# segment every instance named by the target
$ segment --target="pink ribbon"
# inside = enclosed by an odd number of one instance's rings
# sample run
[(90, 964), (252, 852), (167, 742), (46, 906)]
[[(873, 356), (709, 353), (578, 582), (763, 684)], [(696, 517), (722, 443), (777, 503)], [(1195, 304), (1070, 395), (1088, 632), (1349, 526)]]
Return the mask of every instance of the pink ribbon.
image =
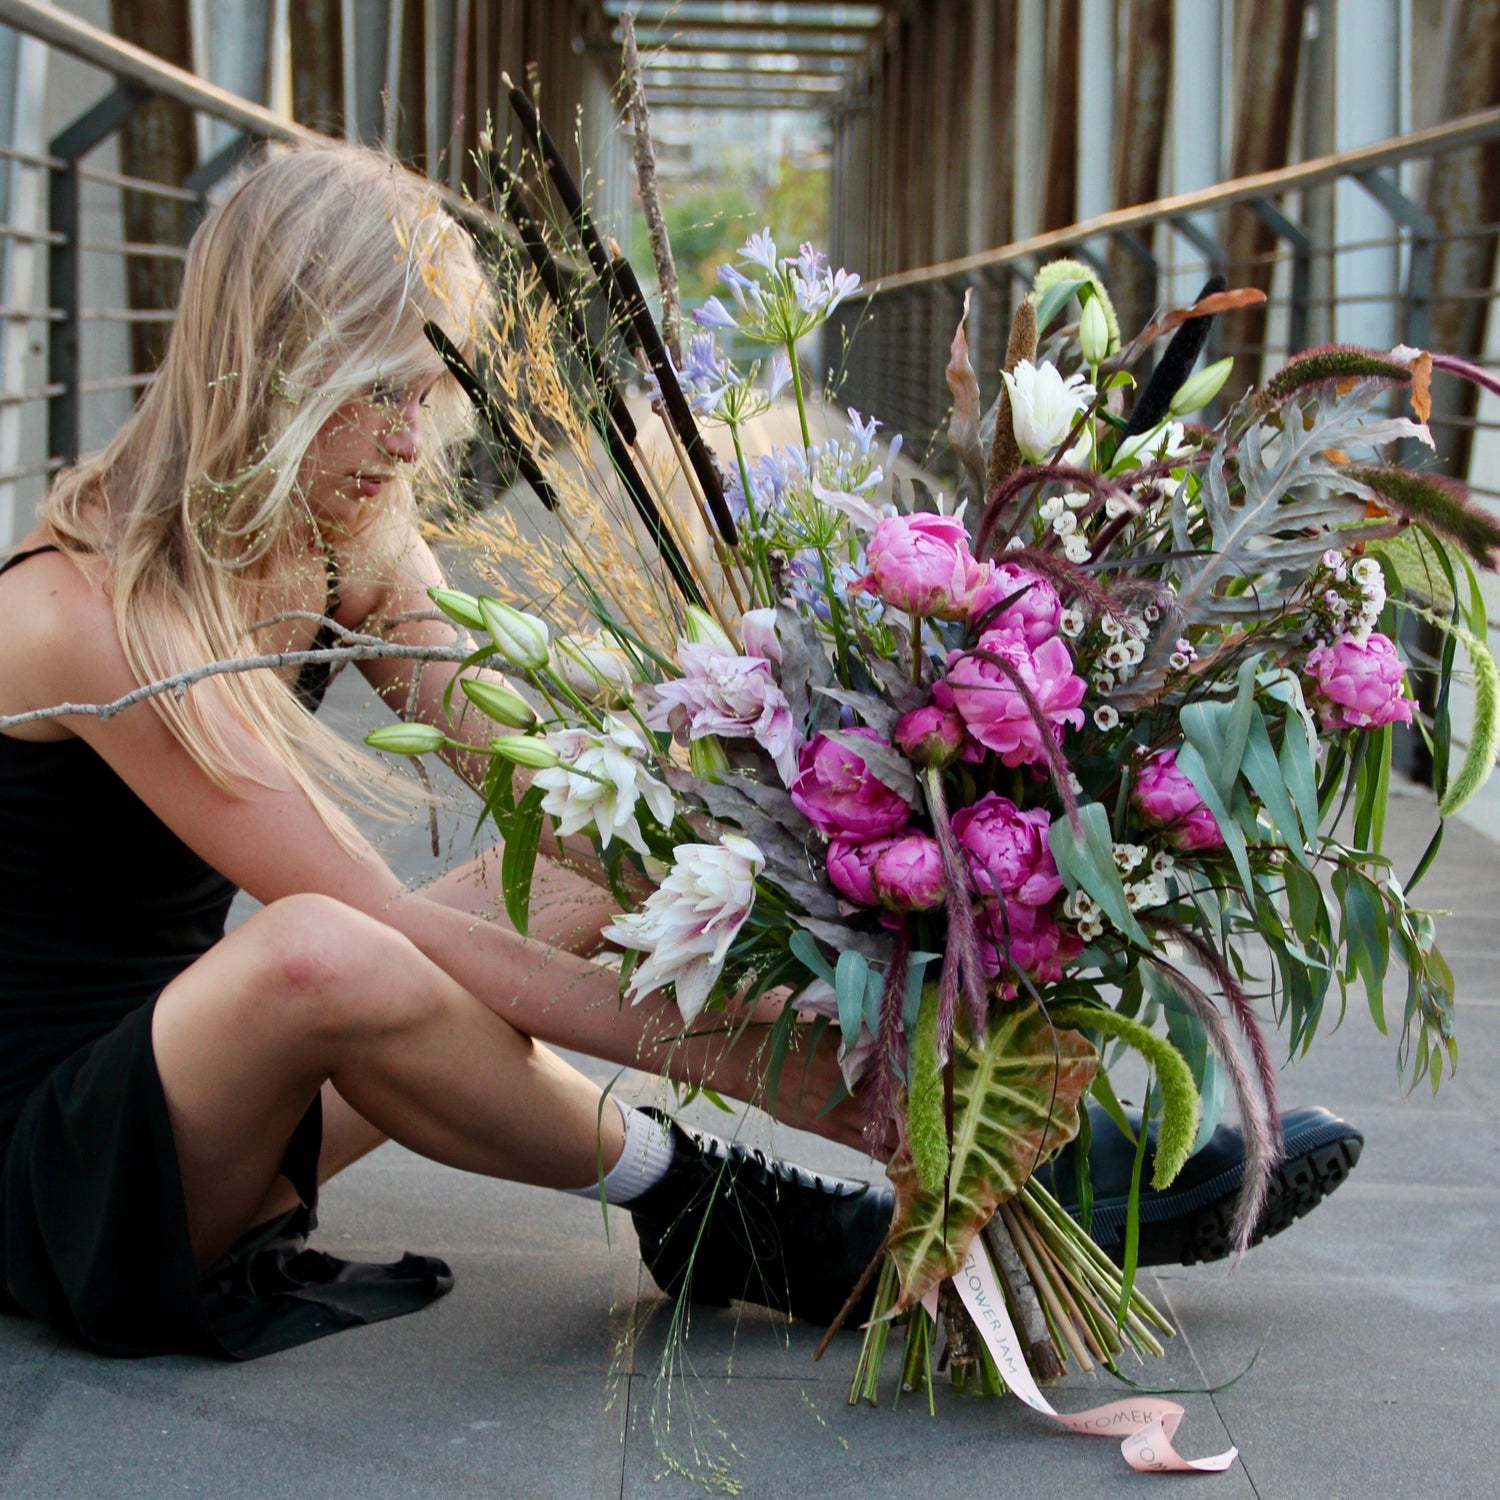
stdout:
[(1075, 1432), (1105, 1437), (1124, 1435), (1121, 1447), (1124, 1458), (1133, 1469), (1144, 1472), (1223, 1472), (1237, 1459), (1236, 1447), (1216, 1456), (1195, 1460), (1183, 1459), (1171, 1443), (1185, 1413), (1177, 1403), (1145, 1395), (1071, 1414), (1058, 1413), (1040, 1392), (1026, 1363), (1022, 1345), (1014, 1330), (988, 1251), (976, 1235), (967, 1263), (954, 1278), (955, 1286), (1007, 1385), (1022, 1402)]

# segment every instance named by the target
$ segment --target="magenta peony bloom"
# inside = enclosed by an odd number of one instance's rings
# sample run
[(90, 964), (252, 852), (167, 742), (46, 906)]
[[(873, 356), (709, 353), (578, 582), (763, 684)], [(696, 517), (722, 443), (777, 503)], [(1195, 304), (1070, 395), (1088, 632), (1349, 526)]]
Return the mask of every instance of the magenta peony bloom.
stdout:
[(988, 895), (998, 895), (1030, 907), (1045, 906), (1063, 888), (1047, 838), (1051, 820), (1044, 810), (1021, 811), (1012, 801), (995, 793), (987, 793), (972, 805), (955, 811), (950, 821), (955, 837), (967, 856), (977, 889)]
[(936, 840), (925, 832), (908, 832), (892, 840), (874, 862), (872, 874), (875, 892), (886, 907), (896, 911), (932, 910), (942, 905), (946, 894), (941, 852)]
[(881, 838), (862, 842), (836, 836), (828, 843), (826, 866), (831, 883), (846, 899), (858, 905), (876, 907), (882, 903), (873, 881), (873, 867), (877, 859), (895, 840), (891, 838)]
[[(858, 752), (819, 733), (803, 746), (798, 761), (799, 773), (789, 786), (793, 803), (817, 828), (831, 838), (837, 836), (862, 841), (894, 834), (910, 820), (911, 809), (904, 799), (873, 776)], [(873, 729), (857, 727), (844, 733), (878, 743), (885, 743)]]
[(913, 615), (957, 620), (968, 614), (970, 596), (980, 575), (980, 567), (970, 552), (964, 525), (953, 517), (925, 514), (881, 519), (865, 548), (870, 572), (866, 583), (885, 603)]
[(1380, 632), (1371, 632), (1363, 642), (1350, 633), (1339, 636), (1331, 645), (1318, 645), (1308, 655), (1305, 670), (1313, 682), (1315, 699), (1324, 729), (1373, 728), (1397, 721), (1410, 724), (1413, 705), (1403, 692), (1404, 668), (1393, 642)]
[(1176, 766), (1176, 749), (1166, 749), (1155, 754), (1137, 769), (1131, 792), (1132, 803), (1147, 825), (1163, 828), (1168, 843), (1184, 852), (1214, 849), (1223, 846), (1223, 837), (1216, 821), (1187, 775)]
[[(1009, 676), (994, 665), (971, 653), (956, 653), (949, 658), (947, 680), (956, 707), (974, 738), (1011, 766), (1043, 761), (1047, 758), (1039, 728)], [(1032, 651), (1020, 630), (1007, 628), (987, 631), (980, 639), (980, 647), (1009, 663), (1040, 704), (1044, 716), (1059, 741), (1064, 724), (1081, 727), (1085, 719), (1080, 705), (1087, 687), (1083, 678), (1072, 673), (1072, 658), (1062, 641), (1054, 636)]]
[(893, 736), (896, 745), (916, 764), (923, 767), (944, 768), (952, 763), (964, 749), (967, 736), (963, 720), (952, 706), (950, 694), (948, 705), (943, 707), (935, 702), (905, 714), (896, 724)]
[(999, 907), (989, 903), (976, 915), (981, 963), (991, 978), (1001, 977), (1001, 994), (1014, 999), (1018, 989), (1014, 981), (1005, 981), (1004, 974), (1020, 971), (1039, 983), (1057, 983), (1063, 976), (1065, 965), (1082, 952), (1083, 942), (1076, 932), (1059, 927), (1049, 907), (1033, 907), (1007, 900), (1002, 921)]
[(985, 630), (1008, 628), (1020, 630), (1033, 651), (1058, 633), (1062, 611), (1061, 601), (1053, 585), (1035, 573), (1015, 564), (1003, 563), (987, 563), (983, 577), (971, 596), (969, 618), (977, 622), (991, 608), (1024, 589), (1024, 593), (986, 625)]

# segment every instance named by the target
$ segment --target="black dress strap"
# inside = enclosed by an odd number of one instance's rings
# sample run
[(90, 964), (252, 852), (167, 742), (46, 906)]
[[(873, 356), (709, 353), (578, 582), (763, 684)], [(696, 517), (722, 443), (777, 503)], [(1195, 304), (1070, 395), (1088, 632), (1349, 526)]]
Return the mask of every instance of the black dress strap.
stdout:
[[(293, 690), (298, 699), (309, 712), (315, 713), (320, 706), (333, 674), (333, 664), (328, 662), (309, 662), (301, 668)], [(337, 556), (331, 547), (325, 547), (325, 564), (327, 572), (327, 592), (324, 613), (330, 620), (341, 603)], [(326, 619), (319, 627), (310, 648), (314, 650), (329, 650), (337, 643), (335, 632)]]
[(42, 553), (57, 552), (61, 550), (56, 544), (44, 544), (37, 547), (15, 552), (0, 565), (0, 575), (31, 557)]

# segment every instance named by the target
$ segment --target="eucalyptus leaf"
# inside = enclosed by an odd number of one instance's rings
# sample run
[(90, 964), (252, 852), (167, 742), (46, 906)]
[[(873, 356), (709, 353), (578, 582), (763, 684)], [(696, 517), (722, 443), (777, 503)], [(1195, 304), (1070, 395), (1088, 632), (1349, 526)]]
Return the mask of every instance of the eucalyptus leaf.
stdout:
[(1284, 773), (1272, 747), (1268, 730), (1259, 707), (1252, 703), (1244, 754), (1240, 766), (1241, 774), (1269, 813), (1293, 857), (1305, 867), (1310, 867), (1312, 858), (1305, 841), (1300, 823), (1285, 782)]
[(902, 716), (900, 711), (875, 695), (844, 689), (836, 685), (830, 684), (815, 689), (816, 693), (851, 709), (868, 725), (888, 740), (893, 738), (895, 726)]
[(1176, 764), (1193, 784), (1218, 826), (1234, 863), (1247, 899), (1254, 903), (1254, 890), (1243, 833), (1220, 798), (1217, 787), (1201, 755), (1195, 746), (1187, 744), (1178, 752)]
[(846, 1049), (851, 1049), (858, 1043), (864, 1016), (864, 1000), (868, 966), (863, 956), (854, 950), (846, 950), (840, 954), (835, 971), (835, 986), (839, 1015), (839, 1022)]

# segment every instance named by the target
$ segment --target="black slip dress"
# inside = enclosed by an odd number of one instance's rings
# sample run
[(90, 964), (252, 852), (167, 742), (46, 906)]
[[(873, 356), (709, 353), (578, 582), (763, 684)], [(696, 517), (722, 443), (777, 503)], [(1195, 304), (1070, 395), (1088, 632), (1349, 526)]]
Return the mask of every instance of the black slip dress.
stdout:
[[(322, 1110), (316, 1097), (288, 1141), (281, 1169), (301, 1200), (291, 1212), (253, 1229), (205, 1276), (194, 1265), (172, 1131), (151, 1044), (151, 1017), (160, 990), (222, 937), (235, 887), (172, 834), (93, 750), (79, 738), (38, 743), (0, 734), (0, 1310), (46, 1320), (101, 1353), (131, 1357), (179, 1350), (247, 1360), (349, 1327), (417, 1310), (452, 1287), (443, 1261), (409, 1254), (390, 1266), (348, 1262), (304, 1246), (315, 1220)], [(303, 704), (314, 711), (327, 688), (329, 668), (314, 663), (295, 684)], [(0, 566), (5, 571), (50, 546), (16, 554)], [(329, 614), (337, 603), (336, 579), (330, 569)], [(333, 633), (323, 626), (315, 645), (330, 645)]]

